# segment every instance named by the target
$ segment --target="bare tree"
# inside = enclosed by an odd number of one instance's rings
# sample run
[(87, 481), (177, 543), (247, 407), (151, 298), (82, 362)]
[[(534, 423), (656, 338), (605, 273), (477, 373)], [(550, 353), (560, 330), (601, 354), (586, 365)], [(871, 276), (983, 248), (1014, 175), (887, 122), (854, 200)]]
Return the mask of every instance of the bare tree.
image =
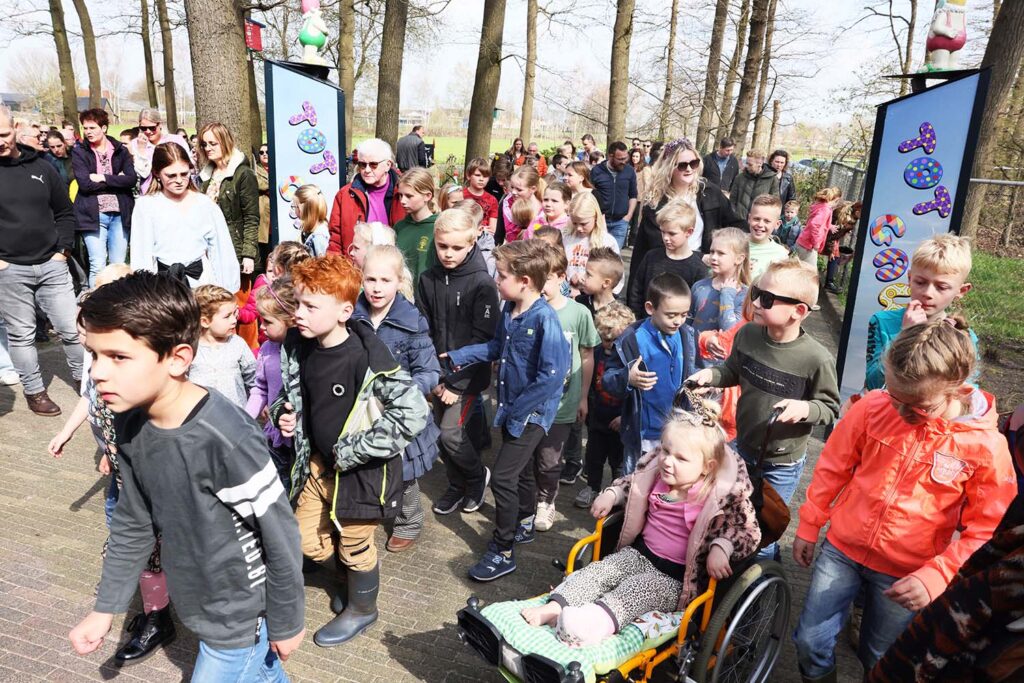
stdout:
[[(996, 137), (997, 123), (1024, 57), (1024, 42), (1019, 37), (1024, 34), (1024, 2), (1004, 2), (1001, 7), (992, 29), (981, 66), (991, 68), (991, 73), (986, 105), (981, 121), (973, 168), (972, 177), (986, 177)], [(985, 202), (986, 186), (978, 183), (971, 183), (968, 188), (963, 218), (960, 230), (962, 235), (973, 236), (977, 232), (979, 216)]]
[(732, 126), (734, 118), (734, 109), (733, 96), (735, 87), (739, 77), (739, 68), (743, 55), (743, 50), (748, 41), (751, 0), (742, 0), (741, 5), (740, 16), (736, 25), (736, 36), (734, 48), (728, 67), (723, 88), (723, 95), (721, 101), (719, 123), (716, 137), (720, 137)]
[(672, 0), (671, 13), (669, 25), (669, 33), (666, 56), (666, 73), (664, 94), (662, 98), (659, 115), (658, 140), (665, 140), (667, 136), (668, 121), (673, 88), (674, 61), (679, 5), (679, 0)]
[(745, 149), (747, 141), (747, 133), (750, 122), (750, 115), (755, 93), (756, 84), (755, 80), (757, 76), (763, 51), (767, 21), (768, 7), (770, 0), (752, 0), (752, 9), (748, 47), (734, 114), (731, 135), (739, 149)]
[(531, 136), (535, 89), (537, 58), (537, 30), (538, 0), (527, 0), (527, 14), (526, 35), (527, 47), (524, 80), (523, 101), (520, 122), (519, 137), (529, 143)]
[(338, 9), (339, 15), (339, 33), (338, 56), (339, 84), (345, 95), (344, 111), (345, 121), (345, 148), (346, 154), (352, 147), (352, 139), (354, 122), (355, 72), (355, 59), (354, 46), (356, 22), (355, 15), (354, 0), (340, 0)]
[(504, 21), (506, 5), (506, 0), (484, 0), (482, 26), (477, 64), (467, 132), (466, 159), (489, 156), (493, 112), (500, 83)]
[(752, 138), (752, 146), (758, 149), (763, 149), (763, 138), (766, 115), (765, 111), (768, 97), (768, 83), (771, 64), (773, 34), (778, 0), (770, 0), (765, 31), (764, 47), (761, 62), (760, 79), (758, 87), (757, 102), (754, 114), (754, 126)]
[(102, 89), (100, 71), (97, 56), (96, 39), (88, 9), (84, 0), (72, 0), (79, 18), (82, 34), (84, 55), (87, 69), (89, 85), (89, 108), (100, 108), (102, 101)]
[(406, 30), (409, 16), (409, 0), (386, 0), (380, 60), (378, 66), (378, 77), (375, 136), (393, 145), (397, 144), (400, 104), (400, 89)]
[(773, 150), (776, 148), (776, 136), (781, 113), (781, 101), (777, 99), (773, 101), (773, 110), (768, 145), (767, 144), (768, 149)]
[(76, 83), (67, 32), (63, 8), (60, 0), (49, 0), (49, 11), (52, 27), (52, 33), (57, 53), (58, 69), (61, 85), (63, 117), (73, 123), (77, 129), (78, 125), (77, 96)]
[(625, 122), (629, 81), (629, 65), (630, 47), (633, 30), (633, 17), (635, 9), (635, 0), (617, 0), (616, 18), (613, 31), (610, 71), (607, 140), (608, 144), (623, 138), (625, 134)]
[(149, 7), (148, 0), (140, 0), (140, 21), (141, 35), (143, 50), (146, 90), (148, 103), (150, 107), (158, 107), (158, 102), (156, 85), (153, 67), (153, 59), (151, 41)]
[(718, 82), (726, 22), (728, 18), (729, 0), (717, 0), (710, 41), (703, 95), (696, 133), (696, 148), (701, 151), (707, 150), (709, 145), (709, 137), (713, 122), (718, 91)]
[(164, 103), (166, 123), (169, 130), (174, 130), (178, 128), (178, 124), (175, 77), (174, 72), (173, 40), (172, 31), (167, 9), (167, 0), (155, 0), (161, 36), (163, 71)]

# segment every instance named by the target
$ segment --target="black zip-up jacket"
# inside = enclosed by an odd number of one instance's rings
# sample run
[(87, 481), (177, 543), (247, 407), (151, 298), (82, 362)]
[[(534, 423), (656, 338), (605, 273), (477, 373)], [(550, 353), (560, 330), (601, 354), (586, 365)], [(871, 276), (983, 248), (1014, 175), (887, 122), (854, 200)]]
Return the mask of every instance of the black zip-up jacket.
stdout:
[(0, 260), (19, 265), (36, 265), (47, 261), (56, 253), (72, 249), (74, 243), (75, 219), (67, 187), (55, 168), (30, 147), (18, 144), (19, 156), (0, 158)]
[[(449, 271), (439, 264), (421, 274), (417, 289), (416, 304), (430, 324), (432, 342), (438, 354), (491, 340), (494, 336), (500, 314), (496, 285), (478, 248), (475, 245), (462, 264)], [(441, 382), (454, 393), (476, 395), (490, 385), (491, 370), (489, 363), (470, 364), (456, 372), (452, 371), (450, 363), (443, 359)]]
[(113, 194), (117, 200), (123, 228), (126, 234), (130, 232), (132, 213), (134, 206), (134, 190), (138, 182), (133, 159), (126, 146), (108, 135), (107, 140), (113, 147), (111, 162), (113, 174), (105, 175), (105, 181), (99, 182), (92, 181), (89, 176), (97, 171), (96, 155), (87, 141), (76, 145), (70, 152), (74, 176), (78, 183), (79, 189), (74, 204), (78, 231), (95, 231), (99, 229), (99, 205), (98, 198), (100, 194)]

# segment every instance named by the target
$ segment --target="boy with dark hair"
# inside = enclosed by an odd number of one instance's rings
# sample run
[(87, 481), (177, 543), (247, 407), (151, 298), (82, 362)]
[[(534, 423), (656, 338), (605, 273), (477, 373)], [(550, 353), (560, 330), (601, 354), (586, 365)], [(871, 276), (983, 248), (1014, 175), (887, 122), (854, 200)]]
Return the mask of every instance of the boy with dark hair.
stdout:
[(615, 300), (614, 290), (622, 280), (625, 268), (622, 259), (614, 249), (607, 247), (600, 247), (591, 250), (588, 258), (584, 277), (580, 285), (580, 294), (575, 298), (576, 302), (582, 304), (594, 315), (600, 310)]
[(539, 239), (507, 243), (495, 250), (498, 292), (505, 303), (495, 337), (491, 341), (450, 351), (441, 355), (455, 366), (498, 361), (498, 408), (493, 425), (502, 428), (503, 444), (496, 457), (491, 485), (496, 507), (496, 529), (484, 557), (469, 570), (469, 577), (479, 581), (491, 581), (514, 571), (516, 567), (513, 551), (520, 511), (533, 509), (536, 501), (533, 488), (521, 478), (539, 444), (554, 422), (570, 363), (570, 351), (556, 313), (541, 294), (550, 269), (547, 255), (548, 245)]
[(297, 526), (260, 430), (244, 411), (219, 394), (188, 382), (187, 371), (196, 351), (199, 334), (199, 309), (187, 285), (167, 277), (140, 271), (97, 289), (82, 302), (78, 321), (85, 331), (85, 343), (93, 357), (91, 375), (101, 398), (116, 415), (114, 429), (123, 488), (110, 525), (110, 536), (95, 608), (68, 636), (79, 655), (97, 650), (110, 628), (113, 614), (126, 610), (134, 595), (136, 578), (151, 554), (157, 532), (162, 535), (162, 564), (179, 618), (201, 639), (193, 680), (287, 680), (280, 665), (300, 644), (304, 635), (304, 599)]
[(671, 411), (674, 397), (683, 381), (695, 368), (696, 350), (696, 332), (685, 322), (690, 310), (690, 289), (682, 278), (671, 272), (654, 277), (648, 286), (644, 308), (649, 318), (630, 325), (615, 343), (615, 353), (608, 358), (603, 384), (610, 394), (624, 399), (620, 428), (624, 451), (623, 472), (628, 475), (633, 472), (640, 457), (658, 446), (663, 423)]
[(376, 622), (380, 576), (374, 534), (381, 521), (397, 515), (403, 487), (402, 450), (425, 427), (428, 409), (423, 395), (372, 330), (362, 325), (347, 326), (363, 281), (359, 269), (345, 256), (330, 254), (295, 265), (292, 270), (297, 306), (295, 313), (296, 329), (289, 330), (281, 349), (282, 393), (270, 409), (270, 416), (285, 437), (293, 437), (295, 461), (291, 471), (291, 498), (297, 498), (295, 513), (301, 535), (302, 554), (317, 562), (325, 562), (335, 555), (348, 581), (341, 582), (348, 599), (331, 601), (337, 616), (315, 633), (314, 642), (322, 647), (340, 646)]
[[(466, 184), (464, 193), (466, 198), (477, 203), (483, 211), (484, 217), (481, 226), (492, 236), (491, 241), (496, 230), (498, 214), (498, 201), (493, 195), (486, 191), (487, 186), (491, 176), (491, 167), (487, 160), (481, 157), (470, 159), (465, 171)], [(491, 249), (495, 246), (491, 243)]]

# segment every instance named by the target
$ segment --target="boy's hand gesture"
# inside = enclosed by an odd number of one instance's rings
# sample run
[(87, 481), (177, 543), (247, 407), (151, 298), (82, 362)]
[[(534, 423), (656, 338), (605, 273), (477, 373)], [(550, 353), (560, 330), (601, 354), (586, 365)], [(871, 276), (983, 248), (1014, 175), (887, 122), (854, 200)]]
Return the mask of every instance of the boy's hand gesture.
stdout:
[(592, 515), (596, 520), (607, 516), (611, 511), (614, 504), (615, 496), (613, 492), (609, 491), (605, 491), (598, 496), (593, 502), (590, 510)]
[(47, 450), (53, 457), (58, 458), (62, 457), (63, 453), (63, 448), (72, 437), (72, 433), (67, 433), (65, 429), (62, 429), (57, 435), (52, 438), (48, 445)]
[(695, 373), (686, 379), (686, 382), (692, 382), (699, 386), (705, 386), (709, 385), (713, 377), (712, 369), (705, 368)]
[(279, 641), (270, 641), (270, 647), (277, 655), (279, 659), (283, 662), (287, 660), (291, 653), (298, 649), (304, 639), (305, 629), (288, 639)]
[(794, 561), (800, 566), (806, 568), (810, 567), (814, 558), (815, 543), (808, 542), (798, 537), (794, 539), (793, 552)]
[(588, 403), (585, 395), (581, 400), (578, 406), (577, 415), (577, 421), (585, 424), (588, 413)]
[(721, 580), (727, 578), (732, 575), (732, 570), (729, 562), (729, 558), (725, 551), (718, 545), (712, 545), (707, 560), (707, 568), (709, 575), (717, 580)]
[(809, 403), (805, 401), (790, 399), (784, 399), (773, 405), (773, 407), (782, 411), (776, 421), (782, 423), (797, 423), (806, 419), (809, 414)]
[(111, 627), (113, 615), (99, 612), (93, 611), (69, 632), (69, 638), (76, 653), (80, 655), (88, 654), (99, 648)]
[(447, 389), (443, 384), (439, 384), (434, 389), (432, 393), (445, 405), (448, 406), (452, 405), (458, 401), (459, 395)]
[[(448, 353), (442, 353), (437, 357), (441, 360), (450, 360)], [(462, 367), (452, 364), (452, 370), (458, 372)]]
[(915, 325), (926, 323), (928, 319), (922, 303), (916, 300), (911, 300), (905, 310), (903, 315), (901, 328), (904, 330)]
[(919, 579), (913, 576), (906, 576), (892, 584), (889, 589), (883, 592), (884, 595), (904, 608), (913, 611), (921, 610), (930, 603), (931, 599), (925, 586)]
[(283, 437), (291, 437), (294, 435), (297, 421), (293, 406), (288, 401), (283, 405), (283, 410), (278, 419), (278, 427)]
[(653, 388), (657, 382), (657, 373), (641, 370), (642, 356), (638, 356), (637, 360), (632, 366), (629, 371), (628, 378), (628, 384), (643, 391)]

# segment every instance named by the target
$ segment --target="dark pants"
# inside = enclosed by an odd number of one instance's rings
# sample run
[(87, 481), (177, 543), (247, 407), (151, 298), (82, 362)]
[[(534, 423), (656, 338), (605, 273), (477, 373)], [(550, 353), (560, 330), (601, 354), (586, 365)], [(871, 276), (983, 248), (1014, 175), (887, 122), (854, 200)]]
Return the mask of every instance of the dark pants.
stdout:
[(527, 425), (519, 437), (513, 437), (506, 429), (502, 429), (503, 443), (495, 458), (490, 486), (495, 499), (496, 515), (496, 527), (493, 539), (499, 550), (506, 551), (513, 547), (515, 533), (519, 520), (519, 511), (536, 503), (536, 493), (531, 479), (530, 483), (525, 485), (521, 478), (523, 471), (531, 464), (534, 453), (545, 434), (543, 428), (539, 425), (531, 423)]
[(593, 491), (598, 492), (602, 491), (602, 482), (605, 462), (611, 467), (613, 481), (623, 475), (624, 449), (619, 433), (590, 423), (588, 427), (588, 440), (585, 463), (585, 472), (588, 484)]
[(468, 420), (476, 397), (472, 395), (463, 395), (453, 405), (447, 406), (435, 399), (435, 419), (441, 431), (440, 441), (440, 454), (445, 466), (450, 486), (465, 492), (476, 489), (485, 478), (485, 472), (480, 455), (469, 436), (467, 429)]
[(835, 279), (836, 273), (840, 261), (840, 257), (832, 257), (834, 258), (829, 258), (826, 267), (826, 286), (836, 286)]
[(573, 466), (579, 468), (583, 468), (582, 435), (582, 422), (577, 421), (571, 425), (571, 429), (564, 449), (563, 458), (566, 467)]
[(533, 515), (539, 502), (553, 503), (557, 495), (562, 467), (562, 455), (572, 424), (553, 424), (540, 441), (533, 458), (533, 467), (524, 467), (520, 475), (519, 486), (519, 519), (521, 520)]

